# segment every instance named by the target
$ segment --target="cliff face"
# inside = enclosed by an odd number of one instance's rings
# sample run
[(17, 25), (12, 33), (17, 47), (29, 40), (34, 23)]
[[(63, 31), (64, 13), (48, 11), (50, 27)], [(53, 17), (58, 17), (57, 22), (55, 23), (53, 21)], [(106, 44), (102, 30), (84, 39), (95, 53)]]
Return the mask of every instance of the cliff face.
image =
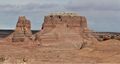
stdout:
[(43, 33), (49, 32), (50, 30), (50, 32), (53, 31), (54, 28), (54, 32), (58, 32), (56, 33), (61, 32), (63, 33), (61, 35), (67, 32), (67, 34), (72, 33), (70, 32), (74, 33), (72, 32), (77, 33), (78, 33), (84, 30), (85, 29), (87, 29), (87, 22), (85, 17), (83, 16), (78, 16), (64, 15), (48, 15), (50, 16), (45, 16), (44, 22), (42, 28)]
[(37, 33), (37, 39), (41, 42), (43, 46), (54, 46), (54, 45), (58, 47), (59, 46), (61, 45), (62, 48), (62, 46), (64, 47), (68, 47), (75, 48), (73, 47), (81, 48), (83, 45), (89, 43), (86, 41), (91, 40), (88, 38), (93, 38), (91, 34), (89, 32), (87, 25), (87, 21), (85, 17), (84, 16), (72, 15), (73, 14), (69, 15), (70, 13), (68, 14), (64, 14), (60, 15), (62, 14), (51, 15), (45, 16), (44, 22), (41, 30), (39, 33), (38, 35)]
[(63, 30), (65, 28), (67, 28), (74, 29), (82, 31), (80, 30), (84, 30), (82, 29), (87, 28), (87, 25), (86, 18), (82, 16), (69, 16), (65, 15), (67, 16), (57, 15), (49, 15), (51, 16), (46, 16), (43, 24), (43, 29), (46, 30), (44, 29), (49, 29), (49, 30), (54, 28), (64, 26)]
[(32, 35), (31, 29), (31, 25), (30, 21), (25, 18), (25, 16), (20, 16), (17, 23), (16, 28), (13, 35), (12, 42), (24, 42), (25, 40), (25, 38), (30, 38)]

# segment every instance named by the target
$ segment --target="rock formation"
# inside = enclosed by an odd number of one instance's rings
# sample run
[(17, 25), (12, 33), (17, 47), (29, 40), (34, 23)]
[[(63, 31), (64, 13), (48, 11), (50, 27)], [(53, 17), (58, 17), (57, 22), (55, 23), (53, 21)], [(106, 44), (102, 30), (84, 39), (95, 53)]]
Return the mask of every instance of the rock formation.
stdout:
[(65, 47), (65, 48), (69, 47), (67, 48), (72, 48), (76, 47), (77, 48), (81, 48), (85, 45), (88, 44), (92, 44), (94, 40), (94, 43), (96, 39), (93, 39), (95, 38), (91, 35), (89, 30), (87, 26), (87, 21), (85, 17), (84, 16), (80, 16), (76, 14), (70, 13), (63, 13), (65, 14), (61, 13), (63, 14), (59, 13), (60, 14), (56, 13), (58, 14), (53, 14), (46, 16), (45, 17), (44, 22), (42, 28), (38, 34), (36, 36), (36, 40), (37, 40), (44, 46), (53, 46), (55, 45), (56, 47), (60, 47), (59, 46), (63, 48)]
[(31, 25), (30, 21), (25, 18), (25, 16), (20, 16), (17, 23), (16, 28), (13, 35), (12, 42), (23, 42), (27, 39), (30, 39), (32, 35), (31, 29)]

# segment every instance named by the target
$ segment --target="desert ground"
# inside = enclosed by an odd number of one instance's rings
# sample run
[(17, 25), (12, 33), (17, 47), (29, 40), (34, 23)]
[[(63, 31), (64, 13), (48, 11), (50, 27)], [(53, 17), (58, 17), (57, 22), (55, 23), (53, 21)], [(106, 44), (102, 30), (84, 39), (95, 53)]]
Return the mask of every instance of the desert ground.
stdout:
[(3, 64), (81, 64), (79, 63), (85, 64), (89, 64), (104, 63), (108, 63), (113, 64), (120, 63), (120, 50), (119, 52), (120, 48), (120, 41), (116, 40), (110, 40), (102, 42), (101, 42), (94, 47), (88, 48), (86, 47), (82, 49), (62, 49), (58, 47), (59, 48), (53, 47), (46, 47), (40, 46), (36, 47), (32, 46), (34, 47), (29, 47), (18, 45), (14, 44), (16, 45), (9, 45), (11, 44), (7, 45), (0, 45), (0, 63)]

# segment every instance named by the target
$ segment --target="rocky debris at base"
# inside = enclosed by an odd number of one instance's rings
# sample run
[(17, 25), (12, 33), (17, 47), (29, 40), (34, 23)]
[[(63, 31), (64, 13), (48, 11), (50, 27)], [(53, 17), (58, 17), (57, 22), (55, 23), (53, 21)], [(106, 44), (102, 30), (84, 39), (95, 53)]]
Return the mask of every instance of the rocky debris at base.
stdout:
[(95, 35), (96, 39), (99, 41), (104, 41), (113, 39), (118, 40), (120, 40), (120, 35), (110, 35), (104, 34), (106, 35)]

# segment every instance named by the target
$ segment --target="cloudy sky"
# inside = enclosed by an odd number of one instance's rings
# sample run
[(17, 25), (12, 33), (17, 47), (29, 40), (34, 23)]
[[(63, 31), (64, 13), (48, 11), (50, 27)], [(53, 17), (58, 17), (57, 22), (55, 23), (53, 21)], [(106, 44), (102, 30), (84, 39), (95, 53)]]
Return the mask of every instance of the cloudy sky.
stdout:
[(32, 24), (32, 29), (36, 30), (40, 30), (40, 28), (43, 22), (44, 16), (50, 13), (55, 12), (71, 12), (75, 12), (83, 16), (86, 16), (88, 21), (89, 28), (95, 31), (107, 31), (116, 32), (120, 32), (120, 27), (119, 29), (120, 23), (120, 0), (0, 0), (0, 29), (15, 29), (15, 26), (19, 16), (25, 16), (29, 19), (31, 20)]

